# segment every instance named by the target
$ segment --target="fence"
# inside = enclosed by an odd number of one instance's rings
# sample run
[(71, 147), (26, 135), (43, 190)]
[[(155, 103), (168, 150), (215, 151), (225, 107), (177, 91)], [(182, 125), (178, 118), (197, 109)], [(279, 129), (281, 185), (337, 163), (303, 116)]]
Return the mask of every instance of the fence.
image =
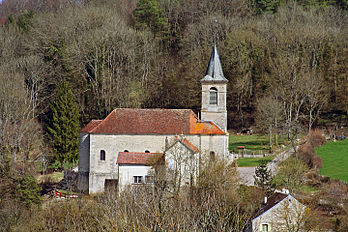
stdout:
[(57, 189), (57, 188), (56, 184), (55, 187), (54, 194), (57, 199), (69, 199), (81, 197), (86, 197), (90, 195), (78, 194), (76, 193), (70, 194), (63, 192)]
[(233, 156), (235, 159), (242, 158), (258, 158), (265, 157), (270, 155), (272, 155), (268, 153), (267, 154), (265, 150), (258, 150), (254, 151), (245, 149), (240, 149), (242, 150), (238, 150), (238, 152), (232, 152)]

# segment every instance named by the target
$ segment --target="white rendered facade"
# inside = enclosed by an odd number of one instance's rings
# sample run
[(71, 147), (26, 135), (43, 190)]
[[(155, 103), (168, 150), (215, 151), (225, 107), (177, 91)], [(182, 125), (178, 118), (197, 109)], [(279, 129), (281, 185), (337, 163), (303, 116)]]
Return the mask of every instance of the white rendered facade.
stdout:
[[(165, 144), (166, 138), (173, 141), (176, 135), (120, 135), (98, 134), (84, 134), (80, 134), (79, 157), (79, 169), (81, 184), (79, 187), (82, 192), (88, 190), (88, 193), (95, 193), (104, 191), (105, 179), (118, 179), (118, 165), (116, 164), (118, 152), (130, 151), (143, 152), (148, 151), (152, 153), (163, 153), (165, 149)], [(200, 153), (210, 154), (210, 152), (223, 156), (228, 153), (228, 135), (185, 135), (185, 138), (200, 150)], [(100, 154), (102, 150), (105, 151), (105, 160), (100, 160)]]

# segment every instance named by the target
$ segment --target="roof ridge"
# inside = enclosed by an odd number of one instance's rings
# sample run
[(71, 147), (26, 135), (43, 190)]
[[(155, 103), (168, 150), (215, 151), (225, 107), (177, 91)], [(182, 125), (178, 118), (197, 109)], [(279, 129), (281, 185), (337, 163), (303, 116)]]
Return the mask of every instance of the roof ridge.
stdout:
[(120, 155), (120, 153), (131, 154), (162, 154), (164, 153), (158, 152), (153, 153), (143, 152), (119, 152)]
[(98, 125), (91, 130), (90, 133), (94, 133), (92, 132), (97, 129), (100, 125), (102, 125), (105, 120), (109, 117), (111, 117), (112, 113), (117, 109), (112, 110), (102, 121), (101, 119), (101, 121)]

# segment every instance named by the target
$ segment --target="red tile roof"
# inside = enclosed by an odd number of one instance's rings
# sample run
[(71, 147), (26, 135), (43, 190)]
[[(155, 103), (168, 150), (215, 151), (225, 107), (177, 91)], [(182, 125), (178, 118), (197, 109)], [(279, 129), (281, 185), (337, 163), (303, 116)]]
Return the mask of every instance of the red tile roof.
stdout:
[(145, 165), (149, 165), (152, 159), (158, 158), (164, 155), (161, 153), (145, 153), (127, 152), (119, 152), (117, 160), (117, 164), (132, 164)]
[(193, 131), (190, 132), (193, 134), (225, 134), (219, 127), (212, 122), (210, 121), (206, 121), (204, 122), (199, 122), (195, 123), (195, 126)]
[(200, 122), (192, 110), (188, 109), (137, 109), (117, 108), (110, 113), (101, 123), (96, 124), (90, 125), (91, 122), (84, 128), (80, 131), (83, 132), (88, 131), (88, 133), (113, 134), (191, 134), (217, 134), (224, 135), (225, 133), (217, 126), (212, 122)]
[(101, 120), (92, 120), (79, 132), (84, 133), (89, 133), (103, 121)]

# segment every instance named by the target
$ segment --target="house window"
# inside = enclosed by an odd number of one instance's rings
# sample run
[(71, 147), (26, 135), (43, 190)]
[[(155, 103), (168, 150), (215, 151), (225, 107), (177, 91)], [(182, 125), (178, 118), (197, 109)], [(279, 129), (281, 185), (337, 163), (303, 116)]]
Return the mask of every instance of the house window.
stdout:
[(149, 150), (145, 150), (145, 153), (150, 153), (150, 151)]
[(145, 176), (145, 181), (147, 184), (151, 184), (154, 183), (154, 176)]
[(135, 184), (139, 184), (143, 183), (143, 176), (133, 176), (133, 183)]
[(215, 87), (211, 87), (213, 88), (210, 88), (210, 99), (209, 103), (212, 105), (217, 105), (218, 103), (218, 92), (216, 88)]
[(105, 150), (101, 150), (100, 153), (100, 160), (105, 160), (106, 153)]
[(270, 230), (269, 229), (269, 225), (267, 224), (262, 224), (261, 227), (261, 231), (264, 232), (269, 232)]
[(215, 153), (216, 152), (212, 151), (210, 153), (210, 161), (215, 161)]

